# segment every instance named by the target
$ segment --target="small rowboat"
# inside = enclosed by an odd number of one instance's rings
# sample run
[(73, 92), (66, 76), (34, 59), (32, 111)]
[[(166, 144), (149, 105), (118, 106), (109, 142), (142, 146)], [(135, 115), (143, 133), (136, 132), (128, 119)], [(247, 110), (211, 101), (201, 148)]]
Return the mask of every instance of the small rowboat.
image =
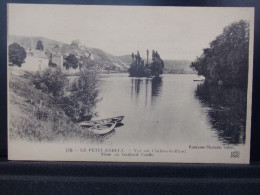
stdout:
[(199, 79), (201, 80), (192, 80), (195, 81), (204, 81), (204, 79)]
[(115, 127), (117, 123), (118, 122), (112, 122), (114, 123), (110, 123), (105, 125), (95, 125), (87, 129), (90, 131), (95, 134), (102, 135), (106, 134), (112, 131)]
[(78, 123), (80, 126), (87, 127), (95, 127), (97, 125), (107, 125), (111, 123), (115, 123), (116, 121), (116, 124), (121, 122), (124, 118), (124, 116), (120, 116), (116, 117), (104, 119), (91, 121), (85, 121)]

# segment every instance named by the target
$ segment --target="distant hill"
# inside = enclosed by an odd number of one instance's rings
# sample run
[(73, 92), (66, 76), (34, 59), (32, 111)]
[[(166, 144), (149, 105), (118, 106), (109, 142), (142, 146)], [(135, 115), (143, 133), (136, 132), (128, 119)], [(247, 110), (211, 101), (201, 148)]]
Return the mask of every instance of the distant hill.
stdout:
[(8, 45), (13, 43), (15, 42), (19, 44), (26, 49), (35, 48), (38, 41), (41, 40), (44, 46), (44, 50), (49, 50), (57, 54), (64, 55), (69, 54), (73, 54), (81, 56), (83, 55), (87, 55), (91, 53), (92, 58), (100, 68), (105, 68), (109, 70), (112, 70), (127, 71), (130, 65), (131, 61), (131, 56), (114, 56), (100, 49), (95, 48), (91, 48), (83, 46), (78, 47), (74, 45), (64, 43), (49, 39), (42, 37), (35, 37), (19, 36), (9, 35), (8, 38)]
[(9, 35), (8, 38), (8, 45), (13, 43), (15, 42), (19, 44), (25, 48), (26, 49), (32, 48), (30, 47), (36, 48), (36, 45), (39, 40), (41, 40), (44, 46), (44, 49), (48, 49), (52, 48), (56, 45), (58, 45), (65, 44), (54, 40), (53, 40), (42, 37), (37, 37), (19, 36)]
[(115, 56), (108, 53), (100, 49), (94, 48), (87, 48), (87, 50), (94, 56), (94, 60), (98, 63), (97, 64), (107, 67), (107, 66), (112, 67), (114, 67), (113, 66), (121, 69), (127, 71), (127, 70), (129, 67), (132, 60), (131, 56)]
[(164, 60), (165, 71), (163, 71), (167, 73), (180, 74), (192, 74), (196, 72), (191, 68), (190, 67), (191, 61), (187, 60)]
[[(91, 48), (83, 46), (77, 46), (60, 42), (43, 37), (36, 37), (20, 36), (8, 35), (8, 45), (15, 42), (19, 44), (26, 49), (35, 48), (38, 41), (41, 40), (44, 46), (44, 50), (49, 50), (53, 53), (59, 54), (65, 56), (69, 54), (74, 54), (79, 56), (88, 55), (91, 53), (91, 59), (95, 61), (97, 66), (104, 69), (111, 70), (121, 71), (126, 72), (132, 62), (131, 54), (127, 55), (119, 56), (115, 56), (97, 48)], [(173, 73), (177, 74), (184, 73), (195, 73), (189, 66), (192, 61), (184, 60), (164, 60), (165, 68), (165, 73)]]

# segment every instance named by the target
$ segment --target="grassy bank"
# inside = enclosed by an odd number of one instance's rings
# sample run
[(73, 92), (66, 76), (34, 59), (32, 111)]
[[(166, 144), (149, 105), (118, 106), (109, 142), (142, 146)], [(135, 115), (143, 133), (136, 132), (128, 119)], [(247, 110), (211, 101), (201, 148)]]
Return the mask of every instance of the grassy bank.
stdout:
[(9, 90), (8, 94), (9, 98), (8, 108), (9, 124), (9, 137), (12, 139), (19, 139), (31, 141), (61, 141), (77, 139), (84, 139), (84, 140), (89, 138), (94, 139), (95, 135), (92, 134), (85, 129), (72, 122), (59, 107), (56, 100), (52, 96), (41, 91), (35, 88), (31, 81), (31, 74), (20, 69), (16, 67), (9, 67)]

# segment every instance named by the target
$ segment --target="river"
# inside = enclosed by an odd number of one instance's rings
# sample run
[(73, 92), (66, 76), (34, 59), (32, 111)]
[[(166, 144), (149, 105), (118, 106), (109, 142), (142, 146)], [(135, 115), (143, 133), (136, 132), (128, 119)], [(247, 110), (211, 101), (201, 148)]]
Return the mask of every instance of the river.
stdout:
[(193, 74), (165, 74), (158, 78), (132, 78), (125, 74), (108, 74), (102, 76), (100, 80), (100, 90), (99, 97), (103, 99), (97, 105), (96, 110), (99, 115), (92, 120), (99, 119), (108, 118), (122, 115), (126, 117), (122, 121), (124, 125), (115, 129), (106, 139), (102, 139), (102, 142), (124, 144), (139, 144), (164, 143), (164, 145), (181, 144), (185, 143), (190, 144), (243, 144), (245, 140), (246, 100), (246, 94), (239, 89), (216, 87), (210, 87), (204, 84), (204, 81), (193, 81), (201, 78)]

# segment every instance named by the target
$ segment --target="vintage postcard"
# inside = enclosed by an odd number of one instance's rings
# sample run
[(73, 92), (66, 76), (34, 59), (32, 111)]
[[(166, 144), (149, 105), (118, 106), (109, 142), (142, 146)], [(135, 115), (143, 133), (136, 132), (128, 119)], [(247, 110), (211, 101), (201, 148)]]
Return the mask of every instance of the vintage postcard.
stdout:
[(253, 57), (254, 8), (232, 7), (177, 7), (66, 5), (30, 4), (8, 4), (8, 38), (7, 42), (8, 64), (8, 160), (82, 161), (187, 163), (249, 163), (250, 145), (251, 109)]

